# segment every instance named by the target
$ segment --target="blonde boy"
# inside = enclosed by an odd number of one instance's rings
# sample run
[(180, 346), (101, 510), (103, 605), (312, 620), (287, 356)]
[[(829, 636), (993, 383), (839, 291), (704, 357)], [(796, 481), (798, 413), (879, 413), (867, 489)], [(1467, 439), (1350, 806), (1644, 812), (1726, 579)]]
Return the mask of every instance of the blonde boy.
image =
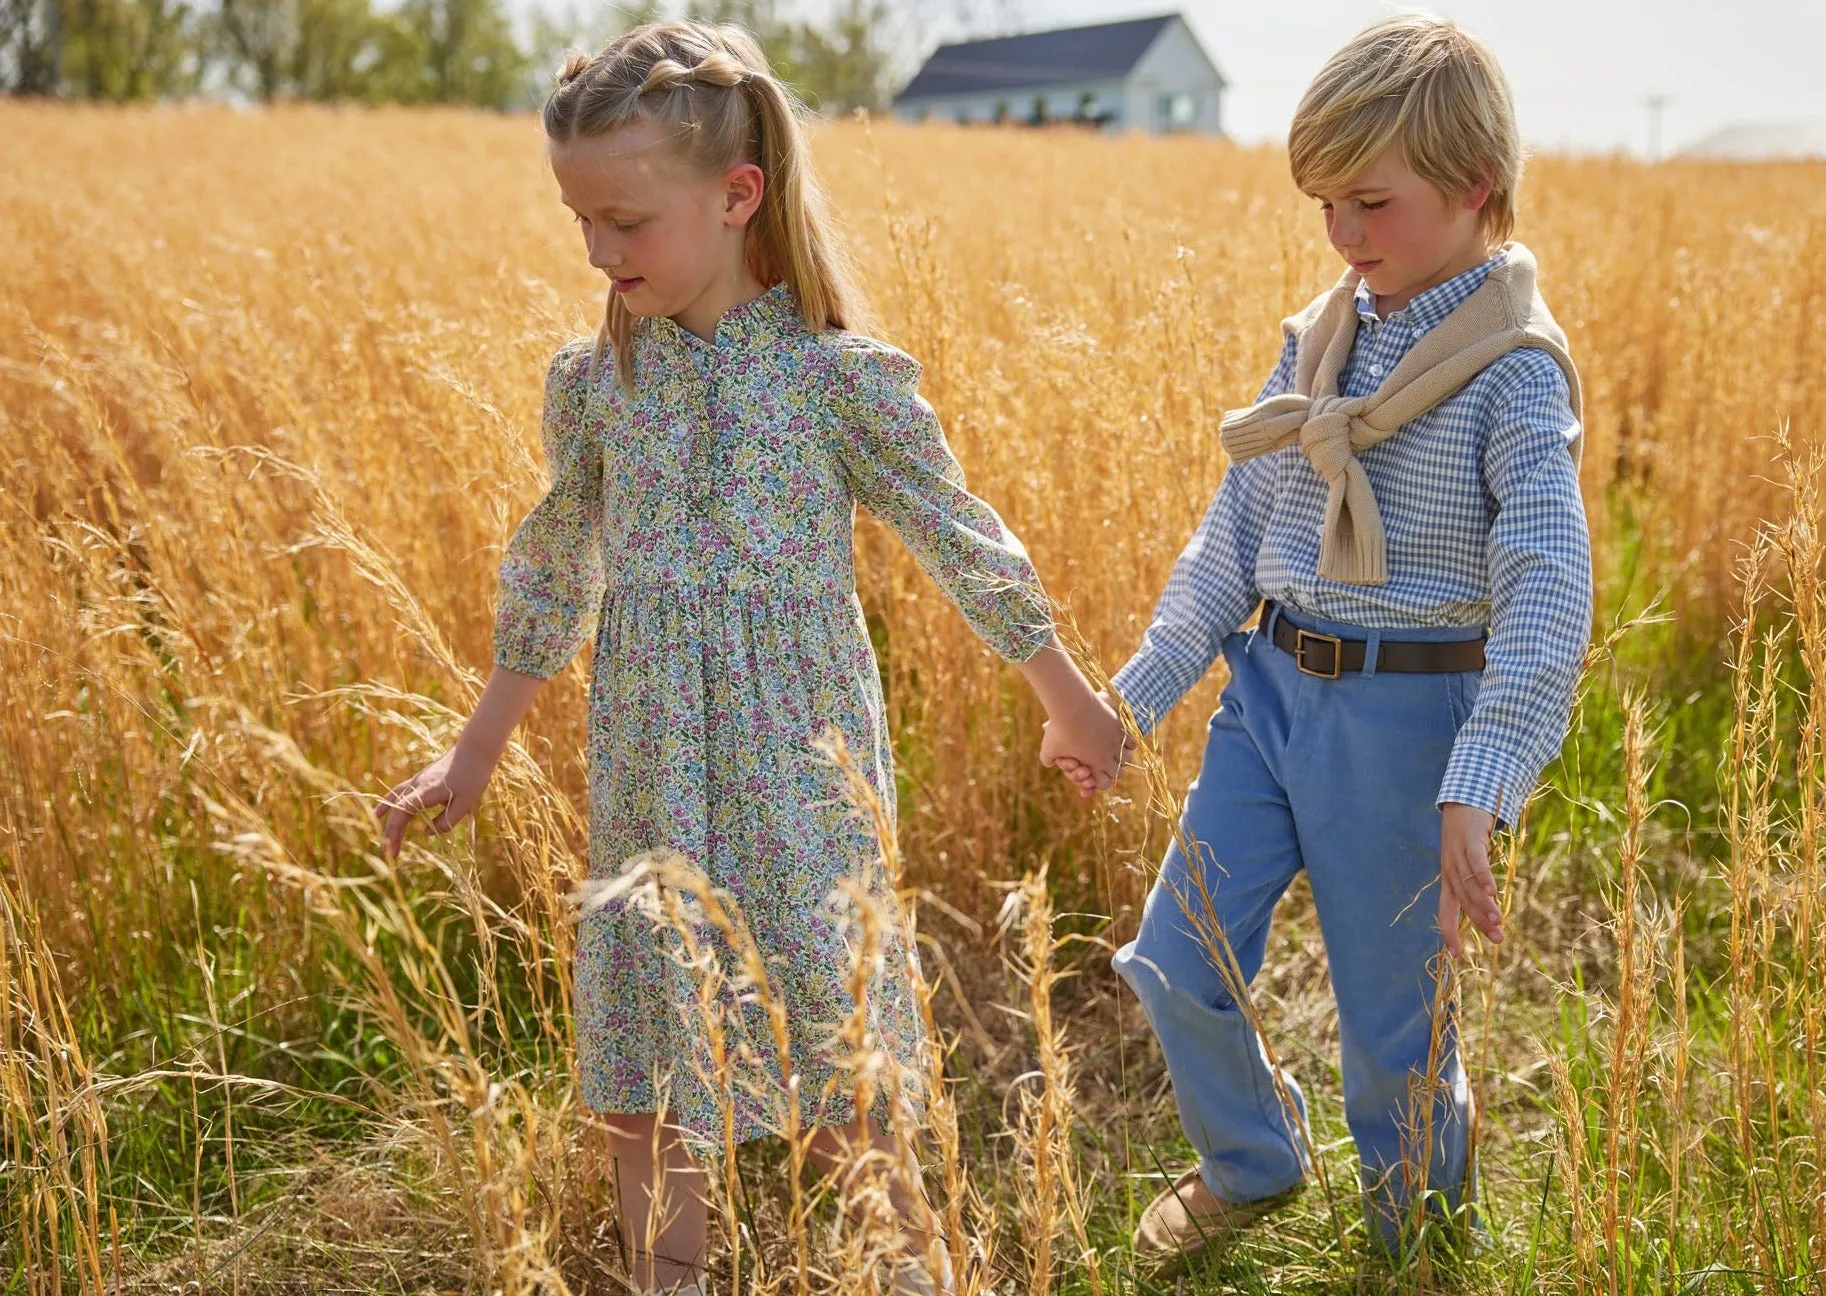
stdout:
[[(1440, 949), (1459, 953), (1461, 915), (1495, 942), (1502, 928), (1488, 856), (1493, 826), (1512, 818), (1561, 744), (1590, 627), (1591, 561), (1577, 475), (1580, 385), (1562, 334), (1535, 288), (1533, 256), (1509, 239), (1522, 160), (1507, 85), (1490, 51), (1445, 19), (1405, 14), (1373, 24), (1330, 59), (1301, 100), (1289, 136), (1294, 181), (1318, 202), (1329, 239), (1349, 267), (1339, 284), (1285, 323), (1285, 350), (1255, 405), (1223, 421), (1231, 467), (1173, 572), (1140, 648), (1113, 682), (1146, 731), (1224, 654), (1231, 672), (1182, 821), (1193, 852), (1169, 851), (1135, 938), (1113, 960), (1158, 1034), (1197, 1165), (1145, 1211), (1136, 1248), (1164, 1264), (1192, 1255), (1286, 1199), (1310, 1171), (1299, 1085), (1271, 1070), (1206, 933), (1221, 928), (1244, 983), (1259, 969), (1273, 907), (1297, 871), (1307, 872), (1337, 996), (1345, 1112), (1359, 1151), (1371, 1234), (1396, 1245), (1424, 1201), (1456, 1208), (1465, 1197), (1470, 1099), (1451, 1020), (1434, 1020)], [(1238, 630), (1261, 602), (1257, 626)]]

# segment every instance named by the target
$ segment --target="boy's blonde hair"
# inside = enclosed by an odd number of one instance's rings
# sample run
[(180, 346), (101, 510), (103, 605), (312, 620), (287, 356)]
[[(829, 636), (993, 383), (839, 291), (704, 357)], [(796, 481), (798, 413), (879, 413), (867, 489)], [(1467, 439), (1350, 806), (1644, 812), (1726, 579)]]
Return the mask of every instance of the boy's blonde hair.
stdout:
[(1402, 13), (1371, 24), (1331, 57), (1308, 87), (1293, 117), (1288, 144), (1293, 179), (1308, 195), (1347, 187), (1389, 146), (1397, 147), (1408, 167), (1449, 197), (1460, 197), (1487, 180), (1491, 193), (1480, 213), (1480, 227), (1492, 246), (1507, 241), (1513, 231), (1516, 193), (1524, 164), (1508, 83), (1491, 50), (1448, 19), (1420, 13)]
[[(840, 244), (828, 224), (795, 97), (773, 73), (757, 42), (739, 26), (680, 20), (647, 24), (613, 39), (597, 55), (571, 54), (541, 112), (548, 139), (561, 145), (651, 119), (664, 125), (685, 160), (713, 174), (744, 160), (758, 166), (765, 177), (761, 205), (747, 227), (747, 259), (753, 275), (768, 288), (784, 281), (811, 331), (858, 326), (864, 307), (854, 288)], [(592, 382), (606, 343), (613, 344), (621, 382), (631, 388), (632, 313), (611, 291), (590, 368)]]

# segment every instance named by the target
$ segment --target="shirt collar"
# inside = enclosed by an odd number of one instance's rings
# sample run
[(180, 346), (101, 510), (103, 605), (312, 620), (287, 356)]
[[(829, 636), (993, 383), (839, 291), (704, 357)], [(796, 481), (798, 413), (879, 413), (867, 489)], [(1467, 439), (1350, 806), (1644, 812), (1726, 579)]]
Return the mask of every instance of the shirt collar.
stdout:
[(1386, 323), (1403, 319), (1417, 336), (1438, 325), (1481, 286), (1492, 270), (1504, 261), (1506, 253), (1501, 250), (1483, 262), (1419, 294), (1404, 308), (1378, 320), (1375, 310), (1375, 298), (1365, 282), (1359, 281), (1355, 293), (1355, 301), (1360, 317), (1368, 321)]
[(651, 335), (655, 340), (676, 345), (752, 350), (762, 348), (782, 337), (803, 328), (803, 322), (789, 286), (782, 281), (757, 296), (726, 311), (717, 324), (714, 340), (698, 338), (689, 334), (668, 316), (650, 317), (637, 321), (637, 330)]

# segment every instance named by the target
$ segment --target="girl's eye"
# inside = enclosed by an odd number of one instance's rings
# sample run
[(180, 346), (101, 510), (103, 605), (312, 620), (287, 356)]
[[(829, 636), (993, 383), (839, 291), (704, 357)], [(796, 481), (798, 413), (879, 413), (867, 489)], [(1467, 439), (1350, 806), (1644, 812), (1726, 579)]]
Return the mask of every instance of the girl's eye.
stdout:
[(619, 222), (615, 223), (614, 228), (619, 232), (626, 233), (630, 233), (639, 228), (644, 222), (640, 221), (632, 222)]
[(1367, 201), (1361, 204), (1364, 210), (1370, 211), (1379, 210), (1386, 206), (1389, 200), (1384, 198), (1383, 200)]

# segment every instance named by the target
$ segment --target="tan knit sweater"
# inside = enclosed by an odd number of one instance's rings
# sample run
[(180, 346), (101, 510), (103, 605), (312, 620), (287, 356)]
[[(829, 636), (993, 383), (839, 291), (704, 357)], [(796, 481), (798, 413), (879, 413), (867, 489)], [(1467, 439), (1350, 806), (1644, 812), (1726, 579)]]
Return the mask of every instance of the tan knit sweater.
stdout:
[[(1520, 243), (1505, 244), (1506, 257), (1469, 297), (1415, 343), (1377, 389), (1368, 396), (1345, 399), (1338, 395), (1338, 381), (1355, 342), (1358, 318), (1355, 295), (1360, 276), (1348, 271), (1334, 288), (1282, 324), (1297, 340), (1295, 390), (1230, 413), (1222, 420), (1221, 440), (1231, 461), (1241, 461), (1297, 442), (1329, 488), (1318, 572), (1325, 579), (1368, 586), (1387, 582), (1386, 539), (1375, 498), (1356, 453), (1385, 439), (1453, 394), (1510, 349), (1537, 347), (1552, 356), (1567, 377), (1574, 416), (1582, 420), (1581, 384), (1562, 332), (1536, 289), (1534, 257)], [(1576, 438), (1571, 447), (1576, 461), (1581, 447)]]

